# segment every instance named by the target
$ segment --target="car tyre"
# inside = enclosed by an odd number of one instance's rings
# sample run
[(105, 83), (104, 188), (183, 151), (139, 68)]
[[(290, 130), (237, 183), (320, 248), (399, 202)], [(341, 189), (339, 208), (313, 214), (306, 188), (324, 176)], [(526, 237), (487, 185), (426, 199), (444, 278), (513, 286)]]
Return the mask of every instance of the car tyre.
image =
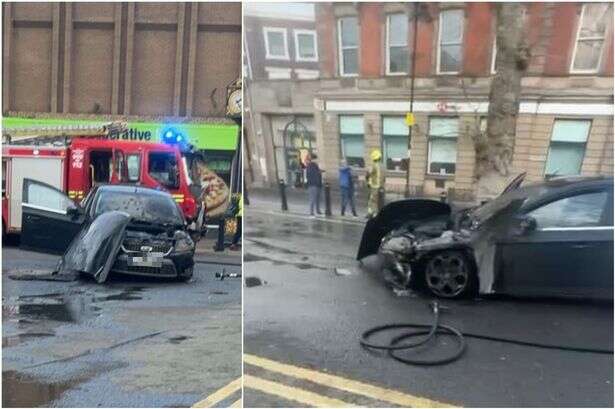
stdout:
[(478, 280), (475, 265), (463, 251), (457, 251), (452, 250), (434, 253), (425, 260), (424, 267), (423, 281), (426, 287), (432, 294), (442, 298), (461, 298), (475, 296), (478, 290)]
[(186, 267), (178, 276), (178, 280), (184, 282), (186, 282), (190, 280), (193, 276), (193, 267)]

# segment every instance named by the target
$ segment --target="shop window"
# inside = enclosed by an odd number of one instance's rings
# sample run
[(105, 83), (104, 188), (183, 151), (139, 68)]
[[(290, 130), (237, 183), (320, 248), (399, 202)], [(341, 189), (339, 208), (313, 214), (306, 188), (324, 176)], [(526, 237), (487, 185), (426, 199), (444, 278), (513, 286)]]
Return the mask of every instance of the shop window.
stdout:
[(429, 123), (429, 154), (428, 173), (433, 174), (451, 175), (455, 173), (457, 152), (458, 122), (458, 118), (430, 118)]
[(173, 189), (179, 188), (179, 169), (175, 159), (175, 155), (173, 153), (161, 152), (151, 152), (148, 157), (148, 171), (149, 175), (165, 187)]
[(408, 16), (404, 13), (392, 14), (387, 16), (387, 32), (386, 39), (387, 61), (387, 74), (407, 74), (409, 71), (408, 26)]
[(359, 38), (358, 19), (355, 17), (346, 17), (338, 19), (339, 54), (340, 76), (354, 76), (358, 74), (358, 52)]
[(612, 11), (608, 3), (593, 3), (591, 4), (584, 4), (581, 12), (573, 56), (571, 70), (574, 73), (594, 73), (598, 71), (600, 65), (606, 34), (607, 26), (610, 18), (612, 21)]
[(564, 175), (576, 175), (580, 173), (585, 152), (585, 148), (590, 129), (591, 121), (587, 120), (574, 120), (563, 119), (559, 120), (555, 120), (552, 133), (551, 141), (548, 153), (545, 172), (545, 176)]
[(141, 158), (139, 154), (129, 154), (126, 159), (127, 177), (129, 182), (138, 182), (140, 179), (140, 166)]
[(365, 167), (364, 156), (364, 137), (363, 116), (340, 116), (340, 137), (342, 156), (346, 160), (350, 166), (361, 167)]
[(383, 117), (383, 154), (386, 167), (387, 170), (406, 171), (408, 166), (408, 127), (405, 123), (404, 117)]
[(456, 9), (452, 10), (445, 10), (440, 13), (439, 28), (438, 55), (438, 74), (453, 74), (457, 73), (461, 70), (462, 56), (462, 49), (464, 14), (463, 10)]
[(317, 48), (316, 31), (312, 30), (294, 30), (296, 57), (296, 61), (311, 61), (313, 62), (318, 61)]
[(266, 57), (268, 59), (274, 59), (289, 60), (289, 57), (287, 41), (287, 30), (284, 28), (279, 28), (265, 27), (263, 30), (265, 39)]

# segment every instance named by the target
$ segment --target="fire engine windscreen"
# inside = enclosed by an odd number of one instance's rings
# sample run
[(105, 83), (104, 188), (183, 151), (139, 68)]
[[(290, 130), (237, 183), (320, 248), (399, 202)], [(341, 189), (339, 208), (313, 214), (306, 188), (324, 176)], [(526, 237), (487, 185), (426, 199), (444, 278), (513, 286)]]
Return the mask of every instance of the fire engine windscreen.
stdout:
[(142, 193), (136, 194), (133, 192), (107, 192), (106, 194), (101, 195), (96, 205), (95, 216), (111, 211), (124, 211), (137, 220), (161, 224), (183, 225), (183, 219), (179, 209), (171, 197), (166, 200), (160, 200), (159, 196), (154, 194)]
[(175, 189), (179, 188), (179, 168), (173, 153), (159, 152), (153, 152), (149, 154), (148, 161), (148, 174), (166, 188)]

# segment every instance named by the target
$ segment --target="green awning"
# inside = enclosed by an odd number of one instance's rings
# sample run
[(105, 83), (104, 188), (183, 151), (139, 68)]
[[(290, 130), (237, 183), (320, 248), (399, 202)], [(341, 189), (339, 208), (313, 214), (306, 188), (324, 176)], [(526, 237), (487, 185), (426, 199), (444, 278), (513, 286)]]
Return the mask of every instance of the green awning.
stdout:
[[(127, 132), (121, 135), (119, 139), (128, 140), (136, 140), (154, 142), (161, 142), (162, 132), (170, 128), (180, 133), (186, 137), (189, 143), (193, 144), (197, 149), (220, 150), (235, 150), (237, 145), (238, 131), (238, 125), (204, 123), (170, 123), (130, 121), (127, 124)], [(94, 120), (69, 119), (57, 118), (41, 118), (5, 117), (1, 119), (3, 128), (34, 127), (73, 125), (95, 125), (110, 122), (108, 119)]]

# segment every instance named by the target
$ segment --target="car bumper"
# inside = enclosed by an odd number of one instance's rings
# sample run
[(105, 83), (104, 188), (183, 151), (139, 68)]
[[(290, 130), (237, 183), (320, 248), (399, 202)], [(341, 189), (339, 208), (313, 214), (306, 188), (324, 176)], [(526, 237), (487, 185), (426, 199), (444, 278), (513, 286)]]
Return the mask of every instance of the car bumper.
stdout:
[(186, 268), (190, 268), (194, 266), (193, 254), (173, 254), (164, 258), (163, 258), (161, 267), (132, 266), (128, 264), (128, 254), (119, 254), (111, 270), (112, 272), (122, 274), (143, 276), (158, 277), (179, 277)]

